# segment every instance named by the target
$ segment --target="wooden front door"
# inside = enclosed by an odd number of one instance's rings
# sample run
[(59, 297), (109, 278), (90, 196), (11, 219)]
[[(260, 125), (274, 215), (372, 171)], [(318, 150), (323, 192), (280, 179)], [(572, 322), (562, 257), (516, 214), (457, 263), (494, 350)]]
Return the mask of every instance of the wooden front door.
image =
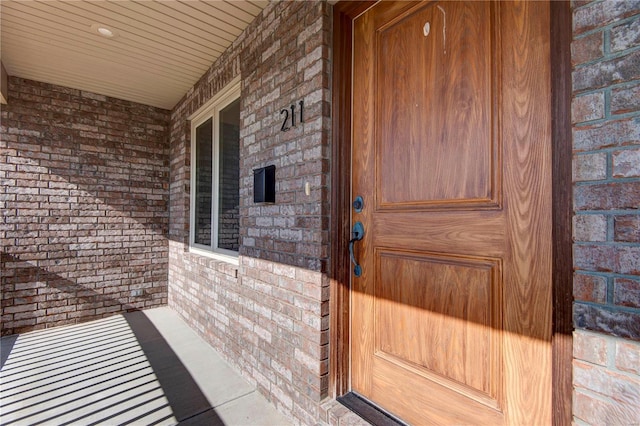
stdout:
[(353, 56), (353, 133), (352, 196), (364, 199), (362, 211), (352, 210), (352, 225), (361, 221), (365, 238), (355, 243), (354, 256), (362, 268), (361, 276), (352, 275), (351, 389), (407, 422), (417, 424), (550, 424), (551, 416), (552, 251), (551, 246), (551, 142), (549, 44), (549, 4), (545, 2), (480, 2), (476, 1), (386, 2), (378, 3), (354, 21)]

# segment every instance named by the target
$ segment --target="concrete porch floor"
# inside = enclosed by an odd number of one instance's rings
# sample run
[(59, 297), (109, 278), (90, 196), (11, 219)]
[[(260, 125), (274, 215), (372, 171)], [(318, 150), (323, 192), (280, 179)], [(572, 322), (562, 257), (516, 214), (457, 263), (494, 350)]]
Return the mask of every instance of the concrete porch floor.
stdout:
[(0, 372), (0, 424), (5, 425), (122, 425), (126, 424), (145, 425), (265, 425), (284, 426), (292, 423), (279, 413), (248, 383), (170, 309), (165, 307), (140, 312), (134, 312), (81, 324), (38, 331), (1, 338), (2, 368)]

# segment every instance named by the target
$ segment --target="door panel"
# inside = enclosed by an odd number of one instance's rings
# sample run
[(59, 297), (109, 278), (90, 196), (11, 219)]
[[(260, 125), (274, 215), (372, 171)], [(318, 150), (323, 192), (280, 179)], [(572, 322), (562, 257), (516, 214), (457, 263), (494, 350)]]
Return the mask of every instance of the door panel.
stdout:
[(547, 424), (551, 418), (551, 197), (549, 51), (548, 2), (431, 2), (380, 2), (354, 20), (353, 147), (353, 196), (362, 195), (365, 207), (352, 218), (363, 223), (366, 232), (355, 253), (362, 266), (362, 276), (352, 276), (351, 388), (410, 423)]
[[(490, 4), (480, 2), (449, 2), (445, 6), (433, 1), (399, 16), (376, 30), (375, 38), (377, 67), (374, 84), (378, 89), (376, 95), (376, 121), (379, 125), (376, 136), (377, 182), (379, 207), (388, 208), (427, 206), (432, 207), (450, 203), (469, 205), (490, 203), (496, 195), (493, 186), (495, 151), (492, 128), (493, 83)], [(410, 182), (422, 182), (411, 186)]]
[[(485, 399), (490, 406), (497, 406), (497, 389), (495, 385), (502, 372), (500, 358), (498, 332), (502, 324), (499, 308), (502, 304), (500, 291), (502, 287), (500, 261), (495, 259), (395, 251), (376, 249), (375, 317), (379, 324), (375, 328), (376, 333), (375, 354), (436, 382), (460, 389), (474, 395), (487, 395)], [(458, 384), (467, 385), (468, 390)]]

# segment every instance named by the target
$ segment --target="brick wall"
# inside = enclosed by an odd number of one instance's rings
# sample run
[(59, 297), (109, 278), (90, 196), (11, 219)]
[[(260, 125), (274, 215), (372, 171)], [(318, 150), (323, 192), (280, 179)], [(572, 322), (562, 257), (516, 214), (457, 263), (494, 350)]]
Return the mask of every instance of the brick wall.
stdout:
[(638, 355), (640, 335), (640, 1), (573, 1), (574, 39), (572, 44), (573, 78), (573, 102), (572, 106), (574, 161), (573, 165), (574, 195), (574, 298), (575, 347), (574, 356), (574, 416), (578, 424), (633, 424), (640, 418), (640, 376)]
[(640, 342), (617, 338), (600, 333), (578, 330), (574, 334), (574, 384), (575, 390), (573, 402), (575, 424), (610, 425), (636, 425), (640, 416)]
[[(171, 112), (171, 143), (169, 305), (175, 310), (284, 413), (301, 424), (315, 424), (321, 416), (319, 405), (328, 389), (328, 280), (325, 276), (329, 245), (329, 99), (330, 7), (324, 2), (275, 2), (270, 3), (259, 16), (218, 60)], [(240, 173), (240, 248), (239, 267), (189, 252), (190, 123), (186, 119), (237, 76), (241, 78)], [(253, 204), (253, 169), (272, 164), (276, 166), (276, 204)], [(300, 101), (304, 100), (304, 122), (286, 132), (281, 132), (282, 117), (280, 110)], [(310, 184), (310, 195), (305, 195), (304, 186)]]
[[(2, 335), (99, 318), (128, 310), (167, 304), (168, 222), (168, 111), (72, 89), (10, 77), (8, 105), (2, 105), (0, 136), (0, 217), (2, 316)], [(132, 290), (141, 291), (143, 295), (132, 297)]]

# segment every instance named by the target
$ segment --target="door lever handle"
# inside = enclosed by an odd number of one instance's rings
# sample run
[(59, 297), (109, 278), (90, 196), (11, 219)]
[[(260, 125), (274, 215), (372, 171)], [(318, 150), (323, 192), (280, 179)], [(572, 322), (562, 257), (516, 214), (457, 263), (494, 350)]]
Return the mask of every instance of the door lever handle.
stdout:
[(364, 236), (364, 228), (361, 222), (357, 221), (354, 225), (352, 231), (352, 237), (349, 243), (349, 251), (351, 260), (354, 265), (354, 275), (357, 277), (361, 276), (362, 272), (362, 268), (358, 263), (355, 257), (354, 251), (354, 247), (356, 242), (362, 240)]

